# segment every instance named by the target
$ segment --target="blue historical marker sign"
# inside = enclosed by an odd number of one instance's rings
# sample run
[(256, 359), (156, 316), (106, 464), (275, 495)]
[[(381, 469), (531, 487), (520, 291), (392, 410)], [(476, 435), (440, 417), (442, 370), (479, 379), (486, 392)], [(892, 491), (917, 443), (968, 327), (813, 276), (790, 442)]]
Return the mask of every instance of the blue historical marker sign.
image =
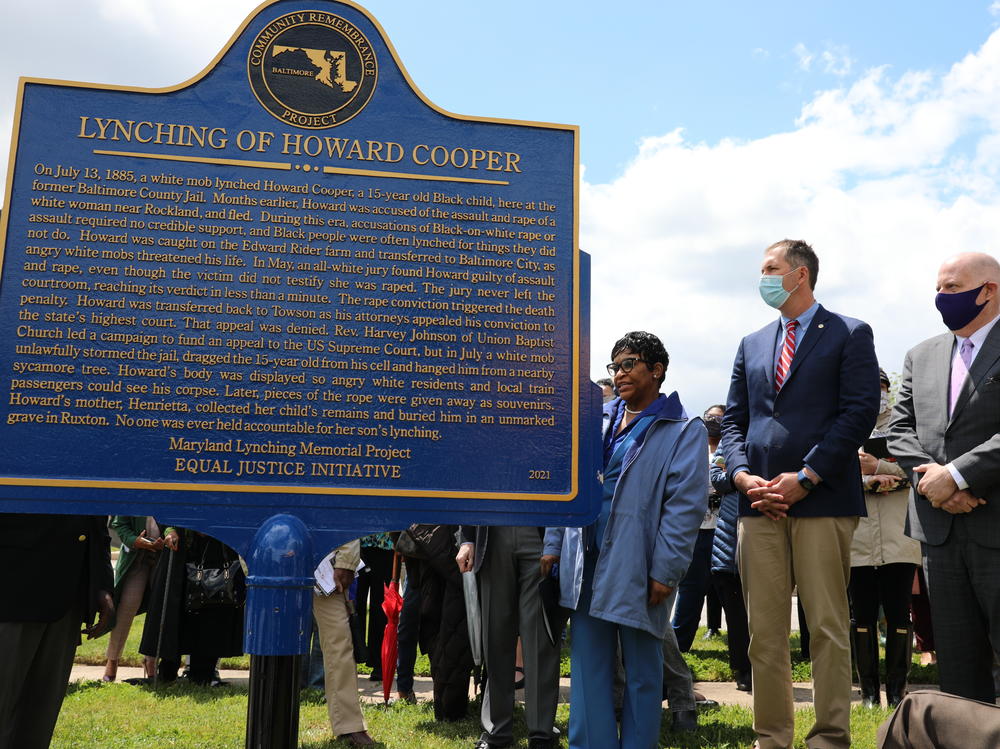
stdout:
[(2, 228), (0, 387), (4, 394), (0, 463), (0, 508), (6, 511), (147, 513), (212, 532), (246, 552), (252, 532), (277, 512), (291, 513), (322, 538), (315, 554), (359, 531), (398, 528), (416, 521), (531, 524), (576, 524), (596, 511), (594, 443), (599, 403), (582, 373), (587, 359), (588, 264), (577, 248), (578, 131), (576, 127), (453, 115), (430, 104), (411, 81), (375, 19), (348, 2), (283, 0), (259, 7), (205, 71), (175, 88), (146, 90), (25, 78), (20, 83)]

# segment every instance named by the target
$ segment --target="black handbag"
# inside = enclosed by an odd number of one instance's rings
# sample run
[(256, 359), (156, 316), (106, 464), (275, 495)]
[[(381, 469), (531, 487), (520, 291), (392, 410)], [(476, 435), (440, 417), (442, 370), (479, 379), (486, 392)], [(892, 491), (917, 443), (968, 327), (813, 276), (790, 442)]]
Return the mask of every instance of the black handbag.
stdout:
[(186, 562), (186, 575), (185, 598), (186, 609), (191, 612), (228, 607), (232, 608), (241, 606), (245, 598), (245, 589), (244, 574), (238, 556), (230, 560), (223, 544), (222, 567), (206, 567), (206, 555), (209, 544), (206, 544), (199, 562)]

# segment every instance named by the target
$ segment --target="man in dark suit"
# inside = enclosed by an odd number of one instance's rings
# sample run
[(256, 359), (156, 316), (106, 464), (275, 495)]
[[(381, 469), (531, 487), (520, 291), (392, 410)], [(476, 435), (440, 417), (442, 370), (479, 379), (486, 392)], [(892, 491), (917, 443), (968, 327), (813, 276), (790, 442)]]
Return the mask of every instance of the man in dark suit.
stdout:
[(488, 679), (482, 703), (481, 716), (483, 731), (475, 749), (490, 749), (513, 744), (514, 678), (516, 640), (520, 636), (524, 661), (525, 699), (525, 719), (529, 735), (528, 749), (548, 749), (559, 745), (553, 729), (559, 689), (559, 642), (551, 643), (544, 628), (541, 599), (538, 590), (543, 528), (510, 526), (482, 527), (462, 526), (462, 543), (456, 559), (461, 572), (474, 571), (478, 574), (482, 619), (482, 640)]
[(912, 478), (907, 534), (921, 542), (938, 657), (941, 690), (992, 704), (996, 695), (992, 676), (993, 646), (1000, 647), (1000, 409), (1000, 291), (1000, 265), (994, 257), (979, 253), (963, 253), (947, 260), (938, 271), (936, 304), (950, 332), (928, 339), (907, 353), (898, 400), (889, 429), (889, 449)]
[(0, 625), (0, 749), (43, 749), (48, 748), (66, 689), (81, 631), (90, 638), (100, 636), (109, 628), (114, 608), (112, 600), (113, 581), (105, 516), (0, 514)]
[(871, 328), (863, 322), (827, 311), (815, 301), (814, 292), (819, 262), (811, 247), (802, 241), (782, 240), (765, 251), (759, 290), (765, 302), (781, 311), (781, 319), (744, 338), (736, 355), (720, 445), (731, 481), (740, 494), (738, 556), (751, 633), (750, 656), (754, 689), (754, 725), (760, 749), (792, 747), (794, 722), (789, 646), (791, 594), (796, 583), (812, 635), (811, 647), (816, 721), (805, 741), (810, 748), (850, 747), (849, 717), (851, 678), (848, 601), (849, 551), (858, 516), (865, 513), (857, 450), (874, 426), (881, 393)]

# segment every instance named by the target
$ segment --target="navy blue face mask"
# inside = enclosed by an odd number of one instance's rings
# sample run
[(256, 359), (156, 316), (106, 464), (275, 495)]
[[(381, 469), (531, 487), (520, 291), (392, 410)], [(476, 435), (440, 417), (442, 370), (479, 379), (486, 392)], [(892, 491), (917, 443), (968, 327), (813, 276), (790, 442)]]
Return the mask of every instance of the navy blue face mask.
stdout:
[(950, 331), (960, 330), (974, 320), (986, 303), (978, 304), (976, 300), (986, 283), (984, 282), (980, 287), (962, 292), (948, 294), (944, 293), (937, 293), (935, 300), (935, 305), (941, 314), (943, 322)]

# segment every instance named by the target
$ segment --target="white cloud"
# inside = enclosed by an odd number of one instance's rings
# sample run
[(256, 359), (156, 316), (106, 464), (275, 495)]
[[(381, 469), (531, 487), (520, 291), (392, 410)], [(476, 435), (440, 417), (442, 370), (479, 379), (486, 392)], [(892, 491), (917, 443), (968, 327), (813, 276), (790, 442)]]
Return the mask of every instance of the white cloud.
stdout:
[(988, 9), (989, 13), (994, 16), (1000, 16), (1000, 0), (994, 0), (990, 5)]
[(846, 46), (838, 45), (828, 45), (820, 55), (823, 62), (823, 72), (840, 77), (848, 75), (851, 71), (853, 61), (849, 54)]
[(804, 72), (813, 72), (815, 62), (818, 69), (824, 73), (840, 77), (847, 76), (851, 71), (855, 61), (850, 57), (848, 48), (844, 45), (838, 45), (828, 42), (824, 44), (823, 50), (817, 53), (812, 51), (803, 43), (799, 42), (793, 47), (792, 52), (797, 61), (798, 68)]
[[(581, 246), (593, 255), (592, 375), (599, 375), (613, 340), (630, 329), (646, 329), (663, 336), (672, 360), (666, 386), (677, 388), (692, 412), (725, 398), (733, 356), (740, 338), (776, 316), (760, 301), (755, 289), (762, 249), (783, 236), (811, 241), (822, 261), (817, 296), (826, 307), (871, 322), (881, 362), (889, 370), (899, 371), (907, 348), (944, 329), (933, 306), (935, 270), (946, 256), (962, 249), (996, 252), (1000, 230), (1000, 191), (997, 182), (1000, 147), (1000, 30), (942, 76), (917, 70), (893, 77), (883, 68), (870, 69), (847, 87), (818, 92), (803, 108), (794, 129), (753, 140), (705, 144), (688, 140), (680, 129), (642, 143), (633, 161), (618, 179), (608, 184), (583, 184)], [(799, 61), (816, 62), (802, 44), (798, 46)]]
[[(15, 81), (21, 76), (149, 87), (171, 86), (189, 79), (206, 67), (235, 31), (234, 19), (244, 18), (259, 5), (259, 0), (170, 0), (82, 0), (72, 3), (61, 0), (33, 0), (29, 2), (0, 2), (0, 27), (14, 30), (0, 47), (0, 79), (5, 85), (0, 95), (0, 173), (6, 175), (6, 147), (10, 140), (14, 108)], [(0, 186), (0, 204), (4, 196)]]
[(797, 57), (799, 68), (806, 72), (810, 71), (814, 56), (803, 43), (798, 42), (793, 49), (793, 54)]

